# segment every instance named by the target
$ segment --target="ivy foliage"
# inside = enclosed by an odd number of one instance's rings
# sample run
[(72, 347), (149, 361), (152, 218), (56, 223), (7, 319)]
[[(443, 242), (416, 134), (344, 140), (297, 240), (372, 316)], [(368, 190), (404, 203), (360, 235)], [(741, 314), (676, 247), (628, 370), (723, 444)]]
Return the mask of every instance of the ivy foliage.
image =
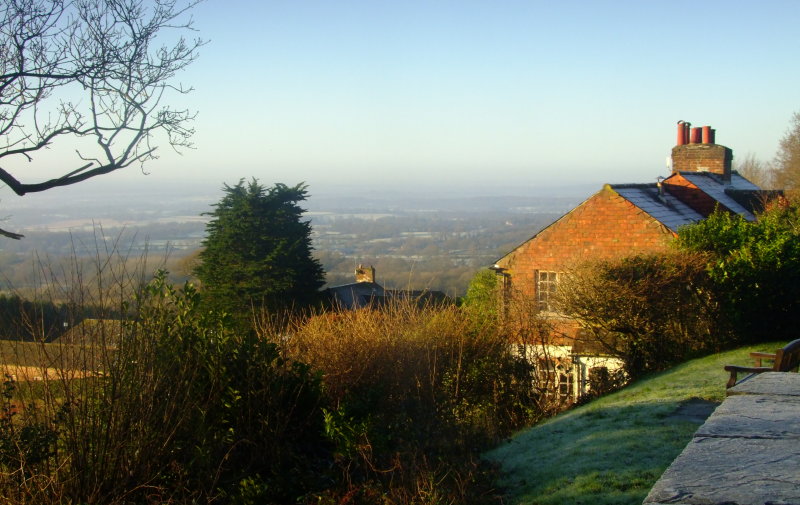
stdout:
[(783, 201), (775, 203), (752, 222), (732, 213), (718, 212), (703, 221), (680, 229), (678, 244), (685, 249), (712, 253), (707, 268), (723, 313), (740, 339), (745, 342), (758, 342), (782, 340), (791, 340), (797, 337), (796, 330), (800, 324), (800, 268), (800, 203)]
[(477, 321), (496, 323), (499, 317), (500, 305), (500, 286), (497, 279), (497, 274), (488, 269), (483, 269), (473, 276), (468, 287), (466, 294), (461, 301), (462, 305), (472, 316)]
[(249, 311), (253, 306), (271, 309), (298, 308), (312, 303), (324, 281), (324, 272), (321, 265), (312, 255), (310, 222), (301, 220), (304, 210), (297, 204), (307, 198), (307, 185), (301, 184), (291, 187), (279, 183), (267, 189), (254, 179), (247, 183), (242, 179), (234, 186), (224, 185), (224, 197), (216, 204), (206, 228), (207, 236), (203, 243), (204, 249), (200, 254), (201, 262), (195, 271), (209, 300), (216, 308), (234, 313)]

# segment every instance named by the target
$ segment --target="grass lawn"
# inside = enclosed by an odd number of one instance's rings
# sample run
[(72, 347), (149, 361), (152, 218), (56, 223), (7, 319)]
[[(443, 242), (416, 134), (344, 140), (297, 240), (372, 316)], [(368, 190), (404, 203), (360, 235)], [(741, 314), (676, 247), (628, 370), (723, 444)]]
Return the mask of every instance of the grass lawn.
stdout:
[(634, 504), (639, 505), (655, 482), (690, 440), (702, 421), (681, 415), (682, 407), (694, 399), (721, 402), (725, 394), (725, 385), (728, 375), (723, 369), (724, 364), (752, 365), (748, 353), (756, 350), (773, 351), (786, 343), (780, 342), (743, 348), (690, 361), (669, 370), (638, 381), (622, 390), (571, 410), (515, 435), (511, 440), (486, 454), (486, 458), (501, 465), (504, 477), (500, 483), (507, 495), (509, 504)]

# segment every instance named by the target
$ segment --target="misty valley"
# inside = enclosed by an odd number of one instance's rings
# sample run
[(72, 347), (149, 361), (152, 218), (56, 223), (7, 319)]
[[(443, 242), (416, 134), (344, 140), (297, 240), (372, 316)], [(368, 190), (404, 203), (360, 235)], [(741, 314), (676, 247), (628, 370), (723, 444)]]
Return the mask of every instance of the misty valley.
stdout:
[[(451, 196), (447, 198), (403, 194), (355, 196), (350, 192), (309, 198), (304, 219), (311, 221), (314, 252), (325, 268), (327, 287), (352, 282), (354, 269), (360, 264), (372, 265), (376, 270), (377, 281), (390, 288), (438, 290), (452, 296), (462, 296), (470, 280), (477, 271), (490, 265), (499, 257), (549, 224), (580, 200), (582, 196)], [(155, 195), (122, 197), (103, 194), (64, 201), (54, 200), (11, 210), (14, 223), (21, 225), (25, 239), (0, 243), (0, 269), (3, 273), (2, 289), (23, 293), (37, 288), (40, 281), (31, 258), (55, 265), (69, 261), (74, 257), (87, 259), (112, 247), (133, 262), (146, 258), (152, 269), (165, 267), (174, 283), (189, 280), (203, 239), (208, 210), (216, 197), (192, 195), (166, 197)]]

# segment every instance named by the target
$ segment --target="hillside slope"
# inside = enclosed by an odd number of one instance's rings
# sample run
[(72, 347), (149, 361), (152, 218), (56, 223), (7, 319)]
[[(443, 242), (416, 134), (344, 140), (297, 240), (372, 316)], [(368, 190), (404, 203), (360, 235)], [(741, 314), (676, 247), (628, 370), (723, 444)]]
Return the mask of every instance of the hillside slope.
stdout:
[(771, 343), (747, 347), (686, 362), (672, 369), (639, 381), (617, 392), (566, 412), (516, 435), (506, 443), (487, 454), (486, 458), (500, 464), (505, 477), (500, 483), (508, 494), (507, 503), (520, 505), (569, 504), (640, 504), (652, 486), (671, 462), (682, 450), (716, 404), (724, 399), (727, 374), (723, 369), (724, 364), (750, 364), (748, 353), (757, 350), (773, 351), (785, 343)]

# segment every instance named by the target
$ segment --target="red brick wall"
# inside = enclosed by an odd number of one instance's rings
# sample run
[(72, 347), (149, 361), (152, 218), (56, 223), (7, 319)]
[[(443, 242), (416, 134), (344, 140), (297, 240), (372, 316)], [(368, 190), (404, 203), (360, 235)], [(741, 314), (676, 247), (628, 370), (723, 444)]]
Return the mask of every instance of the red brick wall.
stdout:
[(535, 296), (535, 270), (565, 272), (572, 266), (585, 260), (621, 257), (638, 253), (664, 251), (674, 237), (673, 233), (651, 217), (620, 196), (607, 185), (601, 191), (497, 262), (511, 277), (512, 287), (531, 297)]
[(715, 144), (687, 144), (675, 146), (672, 150), (672, 168), (674, 172), (683, 171), (694, 171), (692, 172), (704, 171), (730, 176), (732, 160), (733, 155), (732, 150), (724, 146)]
[(679, 174), (674, 174), (662, 182), (665, 190), (705, 217), (707, 217), (716, 209), (718, 202), (714, 199), (702, 191), (696, 186)]

